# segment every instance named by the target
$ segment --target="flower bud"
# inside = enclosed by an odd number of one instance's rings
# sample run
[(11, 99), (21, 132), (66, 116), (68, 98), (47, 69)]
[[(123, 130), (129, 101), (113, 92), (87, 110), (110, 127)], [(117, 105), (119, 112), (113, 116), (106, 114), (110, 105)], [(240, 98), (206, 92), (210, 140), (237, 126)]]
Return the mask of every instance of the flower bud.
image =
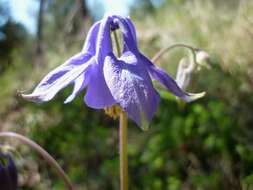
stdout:
[(17, 188), (17, 172), (15, 164), (10, 154), (6, 153), (0, 152), (0, 189), (3, 190), (16, 190)]
[(200, 51), (196, 51), (196, 61), (199, 65), (207, 68), (210, 69), (209, 61), (210, 57), (208, 53), (202, 50), (198, 50)]

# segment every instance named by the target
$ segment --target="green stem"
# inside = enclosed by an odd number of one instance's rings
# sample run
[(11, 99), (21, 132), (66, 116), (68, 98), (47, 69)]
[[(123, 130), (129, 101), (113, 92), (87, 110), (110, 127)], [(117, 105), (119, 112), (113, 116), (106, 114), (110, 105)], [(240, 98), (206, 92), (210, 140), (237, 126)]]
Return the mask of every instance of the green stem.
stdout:
[[(127, 147), (127, 113), (122, 110), (120, 114), (119, 139), (119, 146), (120, 164), (120, 190), (128, 190), (128, 166)], [(120, 46), (116, 31), (113, 31), (114, 39), (115, 39), (116, 49), (119, 58), (121, 53)]]
[(127, 149), (127, 116), (126, 112), (122, 111), (120, 115), (120, 121), (119, 138), (120, 140), (119, 145), (120, 163), (120, 190), (128, 190), (128, 166)]
[(193, 47), (189, 45), (183, 44), (177, 43), (179, 44), (176, 44), (166, 47), (162, 49), (156, 54), (155, 55), (152, 59), (152, 63), (153, 61), (154, 63), (158, 61), (163, 55), (164, 54), (168, 51), (175, 48), (180, 47), (186, 48), (190, 50), (193, 56), (193, 62), (196, 64), (197, 63), (196, 58), (196, 52), (198, 49)]
[(13, 132), (0, 132), (0, 137), (9, 137), (14, 138), (29, 146), (36, 151), (46, 160), (49, 165), (55, 169), (59, 177), (64, 181), (67, 190), (74, 190), (74, 188), (72, 184), (67, 176), (63, 170), (53, 157), (40, 146), (38, 144), (24, 136)]

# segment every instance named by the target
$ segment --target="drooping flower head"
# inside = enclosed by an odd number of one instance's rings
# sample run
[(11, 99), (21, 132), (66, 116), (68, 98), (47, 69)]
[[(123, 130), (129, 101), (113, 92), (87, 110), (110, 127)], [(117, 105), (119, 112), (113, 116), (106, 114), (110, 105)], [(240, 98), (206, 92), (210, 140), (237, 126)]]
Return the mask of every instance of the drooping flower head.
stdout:
[(187, 57), (182, 58), (179, 63), (177, 70), (176, 81), (178, 85), (181, 89), (186, 90), (187, 88), (191, 83), (193, 74), (202, 69), (200, 68), (202, 67), (206, 67), (204, 68), (210, 69), (209, 60), (210, 58), (206, 51), (200, 50), (195, 50), (195, 52), (196, 54), (190, 59)]
[[(45, 102), (50, 100), (62, 89), (71, 84), (74, 84), (73, 92), (64, 102), (69, 103), (87, 86), (87, 91), (84, 100), (89, 107), (97, 109), (102, 109), (110, 107), (114, 105), (119, 105), (123, 110), (127, 112), (128, 116), (136, 122), (140, 126), (145, 126), (151, 121), (159, 103), (160, 96), (154, 87), (151, 78), (155, 79), (162, 84), (165, 88), (176, 96), (188, 102), (196, 99), (204, 94), (192, 94), (183, 92), (171, 76), (161, 69), (156, 66), (146, 57), (138, 49), (135, 26), (129, 18), (116, 15), (110, 15), (105, 17), (100, 21), (95, 23), (91, 28), (88, 34), (82, 51), (68, 60), (45, 76), (32, 93), (27, 95), (23, 94), (22, 96), (30, 101), (39, 102)], [(117, 30), (121, 30), (123, 38), (123, 49), (120, 57), (115, 56), (112, 45), (111, 34), (112, 30)]]

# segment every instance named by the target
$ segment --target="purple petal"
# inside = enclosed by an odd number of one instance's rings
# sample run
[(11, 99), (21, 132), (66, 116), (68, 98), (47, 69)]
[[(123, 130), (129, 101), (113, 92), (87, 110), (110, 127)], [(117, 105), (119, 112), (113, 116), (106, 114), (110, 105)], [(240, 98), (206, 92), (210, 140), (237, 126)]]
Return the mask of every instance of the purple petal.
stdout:
[(113, 51), (112, 48), (112, 44), (110, 34), (110, 23), (112, 22), (112, 18), (110, 16), (105, 16), (101, 22), (98, 34), (98, 37), (96, 45), (96, 58), (98, 63), (103, 63), (104, 61), (104, 59), (108, 53)]
[(123, 35), (123, 39), (124, 45), (123, 43), (124, 49), (123, 51), (127, 51), (127, 50), (135, 52), (138, 52), (138, 49), (136, 39), (136, 33), (134, 31), (136, 30), (132, 27), (135, 27), (128, 20), (120, 16), (115, 16), (114, 22), (117, 22), (119, 25), (122, 31)]
[(117, 23), (117, 19), (123, 20), (121, 19), (125, 20), (124, 24), (127, 24), (130, 30), (132, 35), (135, 42), (136, 43), (137, 43), (137, 39), (136, 30), (134, 25), (130, 18), (126, 17), (123, 17), (118, 15), (114, 15), (113, 17)]
[(64, 101), (65, 104), (71, 102), (85, 87), (88, 83), (89, 81), (90, 75), (89, 77), (89, 73), (88, 71), (90, 70), (85, 70), (88, 72), (85, 72), (78, 77), (74, 82), (74, 86), (72, 94)]
[(126, 22), (128, 25), (130, 29), (135, 42), (137, 43), (137, 39), (136, 30), (134, 25), (130, 18), (125, 18)]
[(15, 189), (17, 189), (17, 170), (14, 162), (10, 154), (4, 154), (0, 152), (0, 158), (1, 160), (5, 160), (7, 162), (6, 165), (4, 164), (0, 161), (0, 185), (1, 189), (5, 190), (10, 189), (10, 190)]
[(108, 86), (114, 98), (120, 105), (128, 114), (130, 118), (134, 120), (140, 127), (146, 128), (151, 120), (157, 108), (159, 101), (159, 95), (153, 87), (151, 80), (145, 68), (143, 68), (142, 64), (138, 64), (138, 60), (134, 55), (127, 51), (119, 60), (112, 54), (108, 55), (105, 60), (104, 67), (105, 79)]
[(91, 74), (90, 75), (90, 79), (87, 91), (85, 97), (85, 101), (88, 106), (92, 108), (99, 109), (110, 107), (116, 103), (116, 102), (112, 96), (110, 91), (109, 90), (105, 81), (104, 76), (102, 65), (98, 64), (93, 64), (91, 70), (90, 69)]
[(28, 100), (35, 102), (45, 102), (50, 100), (62, 89), (74, 81), (83, 73), (87, 70), (92, 63), (94, 63), (94, 59), (90, 54), (80, 53), (67, 60), (67, 61), (63, 64), (52, 71), (44, 77), (31, 94), (25, 95), (27, 94), (22, 94), (23, 97)]
[(96, 44), (95, 46), (96, 42), (98, 33), (100, 25), (100, 21), (95, 23), (94, 23), (92, 27), (90, 29), (88, 33), (83, 47), (82, 52), (88, 52), (92, 54), (93, 55), (95, 54), (96, 48)]
[(200, 93), (187, 93), (182, 90), (178, 85), (174, 79), (164, 71), (153, 64), (150, 60), (140, 53), (140, 57), (143, 63), (145, 64), (148, 71), (155, 80), (156, 80), (166, 87), (167, 89), (168, 90), (176, 96), (188, 102), (195, 100), (204, 96), (205, 94), (204, 92)]

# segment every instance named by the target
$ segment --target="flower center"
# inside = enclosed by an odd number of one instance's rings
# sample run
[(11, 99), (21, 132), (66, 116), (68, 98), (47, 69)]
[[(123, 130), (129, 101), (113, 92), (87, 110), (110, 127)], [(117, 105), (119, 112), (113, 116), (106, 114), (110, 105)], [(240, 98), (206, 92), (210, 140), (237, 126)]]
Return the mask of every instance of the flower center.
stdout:
[(112, 31), (114, 31), (118, 29), (119, 29), (119, 27), (118, 23), (114, 22), (113, 23), (112, 21), (110, 26)]
[(121, 107), (120, 106), (115, 104), (116, 105), (114, 105), (111, 107), (105, 108), (104, 110), (107, 115), (114, 119), (116, 119), (118, 116), (119, 118), (119, 116), (122, 111)]

